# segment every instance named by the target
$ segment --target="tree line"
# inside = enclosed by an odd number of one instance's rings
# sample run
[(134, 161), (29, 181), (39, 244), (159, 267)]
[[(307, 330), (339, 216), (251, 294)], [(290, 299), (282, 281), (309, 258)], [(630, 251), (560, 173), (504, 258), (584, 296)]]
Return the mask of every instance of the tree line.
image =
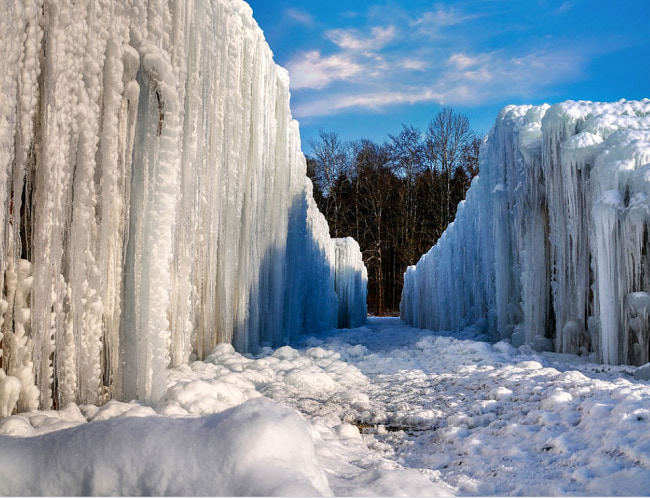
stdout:
[(376, 315), (393, 314), (398, 311), (403, 283), (403, 275), (408, 265), (414, 264), (436, 242), (455, 215), (457, 205), (464, 197), (473, 177), (478, 174), (478, 155), (482, 138), (472, 131), (467, 117), (446, 107), (432, 119), (424, 133), (410, 125), (402, 125), (402, 131), (381, 144), (365, 139), (343, 142), (335, 132), (320, 131), (318, 140), (309, 141), (313, 153), (307, 156), (307, 173), (314, 183), (314, 199), (328, 221), (332, 237), (352, 236), (359, 242), (368, 271), (368, 311)]

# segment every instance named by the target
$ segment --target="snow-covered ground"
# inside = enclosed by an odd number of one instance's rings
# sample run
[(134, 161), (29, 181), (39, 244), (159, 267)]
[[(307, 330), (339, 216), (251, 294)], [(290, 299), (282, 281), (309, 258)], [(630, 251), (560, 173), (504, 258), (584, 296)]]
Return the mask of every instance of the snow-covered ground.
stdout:
[(205, 360), (171, 370), (166, 393), (156, 406), (112, 401), (100, 407), (71, 405), (59, 412), (29, 412), (0, 420), (0, 433), (17, 437), (0, 436), (0, 494), (241, 494), (430, 495), (646, 495), (650, 489), (650, 384), (635, 378), (637, 367), (594, 364), (589, 358), (531, 351), (526, 345), (517, 349), (505, 342), (489, 344), (471, 330), (455, 335), (411, 328), (395, 318), (370, 318), (367, 326), (320, 335), (256, 356), (242, 356), (223, 343)]

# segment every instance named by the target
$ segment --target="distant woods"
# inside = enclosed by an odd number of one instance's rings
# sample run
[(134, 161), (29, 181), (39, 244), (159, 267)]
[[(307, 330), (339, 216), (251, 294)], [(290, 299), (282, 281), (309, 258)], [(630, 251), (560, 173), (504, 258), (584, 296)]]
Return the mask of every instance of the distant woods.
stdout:
[(336, 133), (320, 131), (319, 139), (311, 141), (312, 155), (307, 157), (307, 174), (314, 182), (314, 197), (320, 210), (326, 216), (332, 237), (352, 236), (359, 242), (368, 271), (368, 312), (378, 315), (395, 313), (399, 308), (404, 273), (408, 265), (414, 264), (438, 239), (455, 216), (457, 204), (464, 198), (473, 177), (478, 174), (478, 155), (482, 139), (471, 130), (467, 117), (447, 108), (435, 115), (424, 133), (412, 126), (404, 125), (398, 135), (388, 135), (389, 139), (381, 145), (366, 139), (348, 142), (342, 141)]

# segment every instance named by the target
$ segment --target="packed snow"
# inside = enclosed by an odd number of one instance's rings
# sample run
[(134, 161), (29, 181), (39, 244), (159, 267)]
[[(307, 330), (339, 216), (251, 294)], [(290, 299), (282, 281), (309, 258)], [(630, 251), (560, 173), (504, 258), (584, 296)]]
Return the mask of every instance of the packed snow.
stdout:
[(325, 219), (315, 206), (296, 121), (291, 118), (288, 73), (274, 63), (272, 53), (247, 4), (241, 0), (171, 1), (39, 1), (2, 2), (0, 15), (0, 416), (36, 408), (64, 407), (70, 402), (100, 404), (110, 399), (158, 401), (165, 391), (168, 365), (178, 366), (208, 355), (219, 342), (231, 343), (240, 351), (255, 351), (293, 341), (302, 333), (364, 323), (366, 276), (358, 245), (331, 239)]
[(501, 111), (480, 153), (480, 177), (475, 179), (453, 222), (434, 247), (406, 272), (400, 315), (411, 325), (439, 330), (461, 330), (472, 323), (489, 332), (494, 340), (510, 338), (514, 344), (529, 344), (540, 350), (549, 349), (564, 353), (588, 354), (595, 352), (604, 363), (641, 365), (650, 361), (650, 170), (650, 99), (612, 103), (566, 102), (550, 106), (508, 106)]
[(101, 406), (70, 404), (62, 411), (32, 411), (3, 418), (0, 429), (0, 494), (88, 494), (333, 495), (342, 496), (513, 495), (645, 495), (650, 485), (650, 389), (642, 368), (592, 363), (593, 358), (533, 350), (527, 344), (516, 348), (507, 341), (492, 343), (474, 327), (459, 333), (436, 333), (407, 326), (397, 318), (371, 318), (366, 326), (304, 337), (299, 343), (244, 356), (227, 344), (218, 345), (205, 360), (170, 369), (166, 391), (155, 408), (138, 401), (126, 403), (113, 400)]

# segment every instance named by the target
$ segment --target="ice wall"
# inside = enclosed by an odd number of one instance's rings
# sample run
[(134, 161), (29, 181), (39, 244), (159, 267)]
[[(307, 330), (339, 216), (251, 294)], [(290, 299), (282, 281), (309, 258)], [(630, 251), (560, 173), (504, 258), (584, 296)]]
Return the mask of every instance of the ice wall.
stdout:
[(650, 361), (650, 100), (609, 103), (567, 102), (551, 106), (508, 106), (501, 111), (480, 153), (480, 178), (475, 179), (455, 219), (437, 244), (413, 267), (407, 269), (401, 307), (402, 318), (412, 325), (426, 328), (455, 330), (476, 323), (496, 339), (510, 338), (514, 344), (528, 343), (540, 348), (579, 354), (597, 352), (603, 362), (641, 364)]
[[(232, 342), (240, 351), (253, 350), (264, 344), (275, 345), (301, 334), (336, 327), (339, 304), (356, 317), (360, 312), (358, 296), (340, 297), (335, 293), (336, 245), (329, 237), (325, 219), (315, 207), (300, 145), (299, 129), (290, 112), (288, 73), (277, 65), (249, 6), (241, 0), (102, 1), (88, 0), (27, 0), (0, 4), (0, 290), (0, 417), (18, 409), (61, 407), (68, 402), (99, 403), (111, 398), (157, 400), (166, 386), (166, 367), (207, 355), (218, 342)], [(356, 279), (363, 281), (362, 268), (358, 266)]]
[(336, 246), (335, 285), (336, 292), (341, 300), (338, 311), (338, 328), (354, 328), (359, 327), (366, 323), (367, 307), (367, 271), (362, 259), (360, 247), (356, 240), (350, 237), (335, 239)]

